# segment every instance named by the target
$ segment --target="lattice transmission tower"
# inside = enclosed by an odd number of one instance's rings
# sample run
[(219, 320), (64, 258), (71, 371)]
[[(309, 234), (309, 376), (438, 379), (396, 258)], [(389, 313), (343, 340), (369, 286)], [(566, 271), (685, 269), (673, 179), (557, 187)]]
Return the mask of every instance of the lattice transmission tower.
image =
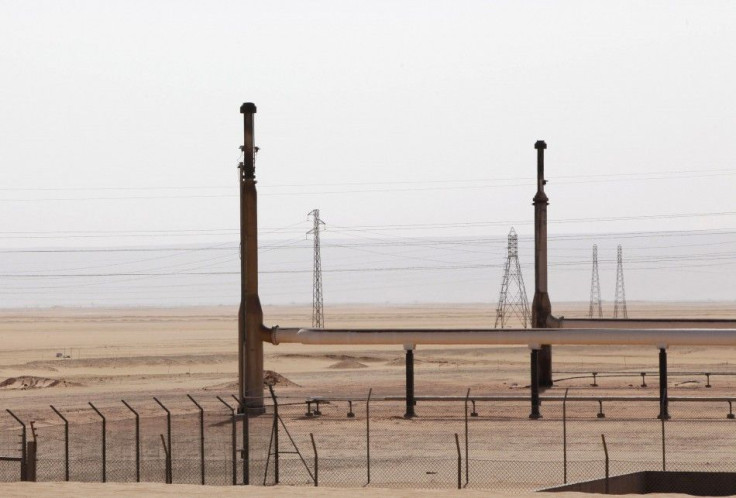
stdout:
[(622, 246), (618, 244), (617, 251), (617, 269), (616, 286), (614, 310), (613, 318), (618, 318), (620, 317), (626, 319), (628, 318), (625, 293), (622, 256)]
[(495, 328), (504, 328), (511, 317), (516, 316), (519, 320), (524, 328), (527, 328), (530, 323), (530, 310), (519, 261), (518, 256), (518, 237), (513, 227), (508, 236), (508, 252), (496, 314)]
[(313, 287), (313, 303), (312, 326), (315, 328), (324, 328), (324, 323), (323, 296), (322, 283), (321, 255), (320, 252), (320, 228), (325, 224), (320, 218), (320, 213), (319, 209), (314, 209), (307, 215), (313, 217), (313, 228), (306, 233), (313, 236), (314, 246)]
[(600, 288), (598, 265), (598, 250), (597, 245), (593, 244), (592, 262), (592, 272), (590, 296), (589, 314), (589, 318), (602, 318), (602, 308)]

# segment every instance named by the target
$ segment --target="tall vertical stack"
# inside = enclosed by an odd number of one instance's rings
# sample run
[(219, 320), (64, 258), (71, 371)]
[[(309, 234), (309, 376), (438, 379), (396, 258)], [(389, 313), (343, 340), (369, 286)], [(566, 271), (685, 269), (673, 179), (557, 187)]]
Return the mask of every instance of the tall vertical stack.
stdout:
[(244, 143), (243, 148), (244, 160), (239, 166), (240, 202), (241, 280), (241, 300), (238, 319), (239, 341), (239, 388), (240, 406), (247, 406), (251, 413), (263, 413), (263, 345), (261, 335), (263, 328), (263, 314), (258, 291), (258, 240), (257, 217), (257, 195), (255, 175), (255, 160), (256, 148), (254, 144), (254, 116), (257, 107), (252, 103), (245, 103), (239, 108), (244, 117)]
[(616, 286), (614, 310), (613, 317), (616, 318), (622, 318), (626, 319), (628, 318), (625, 294), (623, 270), (622, 257), (622, 246), (618, 244), (617, 251), (617, 269)]
[(325, 224), (320, 218), (320, 214), (319, 209), (315, 209), (307, 215), (313, 217), (313, 228), (306, 233), (313, 235), (314, 247), (313, 285), (313, 304), (312, 327), (317, 328), (324, 328), (324, 323), (323, 298), (322, 283), (321, 257), (320, 250), (320, 227)]
[(513, 227), (508, 236), (508, 252), (497, 309), (495, 328), (504, 328), (510, 318), (516, 316), (524, 328), (529, 327), (530, 317), (529, 306), (518, 257), (518, 237)]
[(598, 254), (597, 245), (593, 244), (593, 259), (592, 274), (590, 296), (589, 314), (588, 315), (589, 318), (602, 318), (602, 307), (598, 267)]

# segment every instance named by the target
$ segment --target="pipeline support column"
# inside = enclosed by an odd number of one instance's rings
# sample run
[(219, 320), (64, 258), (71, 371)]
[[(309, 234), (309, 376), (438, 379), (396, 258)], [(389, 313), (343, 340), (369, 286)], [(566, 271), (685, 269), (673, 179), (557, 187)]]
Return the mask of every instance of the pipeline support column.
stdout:
[(539, 409), (540, 402), (539, 397), (539, 353), (542, 348), (538, 345), (530, 345), (531, 355), (530, 361), (531, 365), (531, 377), (530, 388), (531, 392), (530, 396), (531, 402), (531, 412), (529, 416), (530, 419), (537, 419), (542, 418)]
[(666, 345), (659, 345), (659, 384), (660, 406), (660, 412), (658, 418), (666, 420), (670, 419), (668, 411), (668, 394), (667, 385), (668, 381), (667, 370), (667, 356)]
[(403, 418), (412, 418), (416, 416), (415, 410), (416, 400), (415, 402), (414, 381), (414, 354), (415, 344), (406, 344), (404, 347), (406, 354), (406, 412)]

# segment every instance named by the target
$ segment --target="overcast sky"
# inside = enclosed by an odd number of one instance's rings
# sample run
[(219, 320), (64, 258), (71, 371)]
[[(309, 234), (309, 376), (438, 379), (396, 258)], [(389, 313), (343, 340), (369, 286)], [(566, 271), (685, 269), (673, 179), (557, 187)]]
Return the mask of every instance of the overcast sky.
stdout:
[[(736, 182), (731, 142), (736, 122), (736, 5), (732, 2), (471, 2), (359, 2), (9, 1), (0, 1), (0, 82), (3, 232), (234, 229), (237, 225), (236, 164), (242, 139), (241, 102), (255, 101), (262, 227), (275, 228), (303, 221), (311, 208), (321, 208), (323, 217), (336, 226), (500, 222), (498, 226), (444, 229), (446, 236), (462, 232), (505, 234), (514, 220), (520, 233), (530, 233), (532, 207), (535, 139), (546, 139), (551, 220), (672, 214), (720, 213), (697, 217), (559, 224), (550, 231), (573, 232), (734, 227), (732, 192)], [(117, 237), (79, 239), (5, 239), (5, 245), (119, 243)]]
[[(308, 212), (319, 207), (327, 225), (324, 241), (351, 240), (358, 251), (362, 237), (378, 248), (386, 238), (396, 247), (411, 237), (504, 237), (513, 224), (528, 255), (532, 228), (536, 139), (546, 139), (550, 235), (584, 234), (575, 248), (551, 257), (552, 266), (576, 260), (581, 281), (565, 295), (559, 288), (568, 281), (558, 274), (553, 285), (565, 299), (585, 299), (589, 249), (598, 233), (604, 242), (602, 257), (610, 262), (617, 242), (636, 249), (660, 248), (641, 264), (649, 267), (673, 255), (689, 262), (706, 298), (733, 295), (733, 236), (736, 224), (733, 136), (736, 123), (736, 2), (520, 2), (298, 1), (292, 2), (0, 1), (0, 144), (1, 186), (0, 249), (208, 243), (237, 244), (238, 208), (236, 166), (242, 141), (241, 102), (255, 102), (262, 239), (304, 240)], [(619, 239), (612, 233), (707, 230), (729, 231), (728, 237), (657, 240), (652, 236)], [(5, 262), (4, 272), (67, 271), (63, 264), (42, 254)], [(311, 262), (308, 246), (302, 255), (268, 262), (275, 270), (290, 264), (308, 273)], [(644, 271), (631, 294), (639, 299), (666, 295), (645, 285), (659, 285)], [(496, 293), (497, 269), (478, 277), (477, 301)], [(478, 256), (473, 264), (502, 264), (503, 248)], [(135, 263), (114, 259), (121, 271), (162, 271)], [(669, 298), (692, 298), (691, 285), (684, 282)], [(406, 248), (402, 264), (416, 267), (414, 252)], [(22, 281), (31, 299), (39, 283)], [(719, 264), (710, 275), (694, 266)], [(368, 261), (345, 261), (348, 267), (370, 266)], [(107, 268), (105, 255), (94, 265), (80, 268)], [(235, 251), (222, 264), (236, 265)], [(461, 276), (445, 272), (445, 282)]]

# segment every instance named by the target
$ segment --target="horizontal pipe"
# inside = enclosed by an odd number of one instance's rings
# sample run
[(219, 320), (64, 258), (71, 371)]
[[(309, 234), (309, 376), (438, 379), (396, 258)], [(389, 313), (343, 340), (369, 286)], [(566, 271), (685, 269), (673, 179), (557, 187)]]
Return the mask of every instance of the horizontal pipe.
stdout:
[[(596, 402), (600, 401), (609, 402), (614, 401), (637, 402), (660, 402), (660, 398), (656, 396), (568, 396), (566, 401), (577, 402)], [(723, 402), (736, 401), (736, 397), (683, 397), (671, 396), (667, 399), (671, 402)], [(467, 398), (472, 401), (523, 402), (528, 403), (528, 396), (504, 396), (480, 395)], [(467, 396), (443, 396), (417, 395), (414, 400), (425, 402), (465, 401)], [(323, 403), (353, 401), (365, 401), (364, 397), (328, 397), (316, 396), (306, 398), (306, 401)], [(371, 401), (406, 401), (404, 396), (372, 396)], [(540, 401), (551, 402), (560, 402), (564, 401), (564, 396), (540, 396)]]
[(605, 329), (601, 328), (579, 329), (374, 329), (339, 330), (280, 328), (276, 327), (271, 332), (270, 339), (273, 344), (288, 343), (297, 343), (311, 345), (394, 345), (413, 344), (436, 345), (528, 345), (535, 348), (542, 344), (559, 345), (642, 345), (662, 348), (679, 345), (698, 346), (736, 346), (736, 328), (728, 329)]
[[(655, 402), (659, 403), (662, 400), (657, 396), (568, 396), (566, 401), (593, 402), (601, 401), (650, 402)], [(685, 402), (726, 402), (736, 400), (736, 397), (677, 397), (669, 396), (668, 401)], [(529, 397), (511, 396), (472, 396), (467, 399), (474, 401), (494, 401), (511, 402), (515, 401), (528, 403)], [(431, 401), (464, 401), (466, 396), (415, 396), (415, 400), (424, 402)], [(565, 396), (540, 396), (540, 401), (553, 402), (562, 402)], [(401, 396), (387, 396), (383, 398), (386, 401), (403, 401), (406, 399)]]
[(736, 328), (736, 320), (732, 319), (710, 319), (706, 318), (688, 319), (658, 319), (654, 318), (634, 319), (613, 319), (601, 318), (597, 319), (579, 318), (567, 318), (561, 317), (557, 319), (556, 327), (568, 329), (585, 329), (594, 328), (617, 329), (639, 328), (648, 329), (731, 329)]
[[(639, 376), (643, 373), (650, 375), (655, 375), (659, 372), (655, 370), (633, 370), (631, 371), (596, 371), (598, 377), (603, 377), (612, 375), (619, 376)], [(718, 375), (723, 376), (736, 376), (736, 372), (719, 372), (697, 371), (682, 371), (672, 372), (668, 372), (668, 376), (682, 376), (707, 375), (714, 376)], [(579, 375), (588, 377), (592, 376), (593, 371), (589, 370), (587, 371), (555, 371), (555, 375)]]

